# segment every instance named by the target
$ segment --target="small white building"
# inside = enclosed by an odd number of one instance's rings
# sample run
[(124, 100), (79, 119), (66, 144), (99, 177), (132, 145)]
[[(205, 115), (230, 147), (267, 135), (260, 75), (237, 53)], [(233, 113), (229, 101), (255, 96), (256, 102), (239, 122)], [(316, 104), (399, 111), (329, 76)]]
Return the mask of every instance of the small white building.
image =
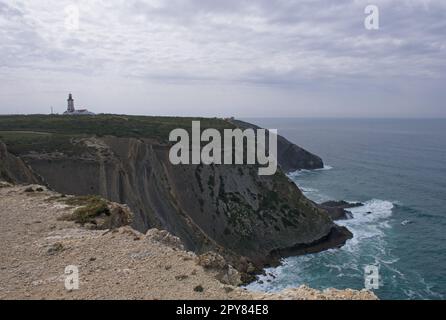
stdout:
[(94, 113), (89, 111), (86, 109), (78, 109), (76, 110), (74, 106), (74, 100), (71, 93), (70, 92), (67, 102), (68, 102), (67, 111), (64, 112), (64, 115), (95, 115)]

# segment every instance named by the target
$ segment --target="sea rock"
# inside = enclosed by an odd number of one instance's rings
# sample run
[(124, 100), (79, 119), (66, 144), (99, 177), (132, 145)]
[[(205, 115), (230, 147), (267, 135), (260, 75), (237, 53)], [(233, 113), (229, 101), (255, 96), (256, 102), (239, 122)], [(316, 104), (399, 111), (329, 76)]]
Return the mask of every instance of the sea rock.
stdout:
[(346, 227), (335, 225), (327, 236), (321, 239), (311, 243), (305, 244), (298, 244), (294, 246), (287, 248), (277, 250), (270, 253), (270, 258), (272, 262), (277, 261), (278, 258), (308, 254), (316, 253), (333, 248), (339, 248), (343, 246), (348, 240), (353, 238), (353, 235)]
[(326, 211), (333, 221), (340, 220), (347, 220), (352, 218), (352, 213), (346, 209), (359, 207), (364, 205), (361, 203), (349, 203), (345, 201), (329, 201), (323, 203), (319, 205), (319, 207)]

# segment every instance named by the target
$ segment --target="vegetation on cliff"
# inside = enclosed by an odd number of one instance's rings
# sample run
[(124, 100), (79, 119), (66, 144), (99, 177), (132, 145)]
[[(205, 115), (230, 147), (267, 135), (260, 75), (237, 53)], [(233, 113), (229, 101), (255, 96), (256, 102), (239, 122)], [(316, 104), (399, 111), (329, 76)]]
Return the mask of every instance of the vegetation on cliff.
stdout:
[(22, 155), (31, 151), (40, 152), (60, 152), (73, 154), (85, 151), (80, 145), (73, 148), (72, 139), (83, 138), (94, 135), (100, 137), (109, 136), (133, 138), (149, 138), (164, 143), (168, 143), (169, 132), (177, 128), (182, 128), (190, 132), (192, 121), (199, 120), (203, 129), (212, 128), (219, 130), (235, 128), (233, 125), (221, 119), (213, 118), (160, 117), (117, 115), (102, 115), (75, 117), (52, 115), (32, 115), (24, 116), (20, 115), (6, 116), (0, 116), (0, 139), (6, 143), (10, 152), (16, 155)]

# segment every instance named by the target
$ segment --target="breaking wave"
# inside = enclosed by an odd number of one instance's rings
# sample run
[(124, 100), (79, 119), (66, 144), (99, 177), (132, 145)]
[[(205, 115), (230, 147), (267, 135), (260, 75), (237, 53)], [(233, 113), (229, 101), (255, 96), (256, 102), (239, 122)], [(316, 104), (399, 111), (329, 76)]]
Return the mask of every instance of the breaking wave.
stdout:
[[(354, 235), (353, 239), (349, 240), (345, 246), (340, 249), (325, 251), (317, 254), (286, 258), (280, 267), (265, 270), (265, 275), (259, 276), (257, 281), (247, 286), (248, 290), (274, 292), (290, 287), (306, 284), (318, 289), (322, 289), (330, 287), (362, 289), (364, 284), (363, 273), (365, 265), (391, 265), (399, 259), (388, 254), (386, 247), (385, 230), (391, 228), (388, 222), (395, 204), (389, 201), (377, 199), (373, 199), (366, 202), (360, 207), (349, 209), (353, 216), (350, 220), (338, 221), (339, 225), (346, 226)], [(292, 173), (289, 176), (309, 198), (319, 202), (330, 200), (328, 196), (320, 193), (318, 189), (299, 186), (297, 178), (302, 174), (307, 174), (312, 172), (300, 170)], [(326, 166), (323, 170), (332, 170), (332, 166)]]
[[(397, 202), (378, 199), (372, 199), (362, 203), (364, 206), (349, 209), (353, 216), (350, 220), (337, 221), (338, 225), (346, 226), (355, 236), (341, 248), (329, 250), (320, 253), (283, 259), (279, 267), (266, 269), (264, 275), (259, 276), (258, 280), (246, 286), (247, 290), (273, 292), (306, 284), (317, 289), (324, 289), (334, 287), (340, 289), (350, 288), (360, 290), (364, 288), (364, 267), (370, 265), (378, 266), (380, 271), (380, 289), (374, 292), (379, 296), (381, 292), (388, 296), (400, 297), (404, 296), (409, 299), (417, 298), (421, 299), (427, 294), (433, 297), (441, 298), (442, 296), (434, 292), (420, 275), (411, 271), (406, 274), (398, 269), (399, 258), (389, 246), (388, 237), (392, 233), (393, 219), (392, 215), (395, 208), (401, 204)], [(315, 188), (310, 188), (299, 185), (298, 177), (303, 174), (317, 174), (314, 172), (301, 170), (288, 175), (309, 198), (317, 202), (324, 202), (332, 199)], [(422, 285), (418, 290), (412, 287), (414, 281)], [(328, 166), (321, 170), (329, 170), (333, 168)], [(358, 202), (351, 199), (352, 203)]]

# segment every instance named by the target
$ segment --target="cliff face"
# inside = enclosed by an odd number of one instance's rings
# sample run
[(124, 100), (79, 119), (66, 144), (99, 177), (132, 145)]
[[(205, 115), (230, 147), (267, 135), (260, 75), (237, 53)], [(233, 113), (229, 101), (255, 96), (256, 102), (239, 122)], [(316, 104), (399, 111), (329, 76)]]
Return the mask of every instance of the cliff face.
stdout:
[[(278, 162), (282, 170), (287, 173), (296, 171), (297, 170), (305, 169), (310, 170), (323, 168), (324, 166), (323, 162), (321, 158), (294, 144), (282, 136), (278, 135), (277, 139), (278, 155)], [(229, 121), (238, 127), (245, 129), (259, 129), (260, 127), (243, 121), (237, 120), (231, 120)]]
[[(289, 180), (280, 169), (274, 176), (259, 176), (257, 166), (223, 165), (216, 166), (194, 165), (173, 166), (168, 159), (169, 145), (154, 139), (107, 136), (99, 138), (89, 135), (69, 139), (69, 143), (60, 144), (65, 150), (77, 152), (63, 152), (33, 151), (33, 146), (26, 146), (19, 159), (4, 151), (0, 160), (8, 164), (8, 175), (16, 174), (19, 182), (35, 182), (29, 179), (43, 178), (48, 186), (61, 193), (80, 195), (99, 195), (115, 202), (127, 204), (134, 213), (133, 227), (142, 233), (151, 228), (162, 228), (181, 238), (187, 248), (198, 253), (213, 250), (239, 261), (233, 264), (244, 272), (254, 271), (240, 256), (246, 257), (258, 267), (277, 262), (281, 256), (314, 252), (342, 245), (351, 235), (347, 230), (334, 224), (327, 214), (304, 196), (294, 183)], [(306, 168), (318, 162), (316, 157), (311, 157), (304, 161)], [(280, 151), (283, 147), (278, 146), (282, 157), (288, 151)], [(33, 173), (23, 163), (21, 159), (32, 168)]]
[(271, 176), (257, 176), (257, 168), (246, 166), (172, 166), (168, 158), (169, 147), (147, 140), (125, 138), (107, 137), (105, 138), (90, 138), (75, 142), (89, 146), (89, 153), (78, 157), (72, 157), (61, 155), (29, 155), (23, 158), (38, 174), (44, 177), (49, 186), (62, 193), (82, 195), (89, 194), (98, 194), (112, 201), (128, 204), (135, 214), (134, 228), (143, 232), (152, 227), (163, 228), (180, 237), (189, 249), (200, 252), (208, 250), (218, 245), (262, 263), (266, 261), (266, 257), (276, 250), (313, 243), (327, 236), (334, 226), (330, 218), (304, 197), (298, 188), (281, 173)]
[(21, 159), (9, 153), (5, 144), (0, 141), (0, 180), (4, 180), (11, 183), (22, 183), (35, 184), (43, 182)]

